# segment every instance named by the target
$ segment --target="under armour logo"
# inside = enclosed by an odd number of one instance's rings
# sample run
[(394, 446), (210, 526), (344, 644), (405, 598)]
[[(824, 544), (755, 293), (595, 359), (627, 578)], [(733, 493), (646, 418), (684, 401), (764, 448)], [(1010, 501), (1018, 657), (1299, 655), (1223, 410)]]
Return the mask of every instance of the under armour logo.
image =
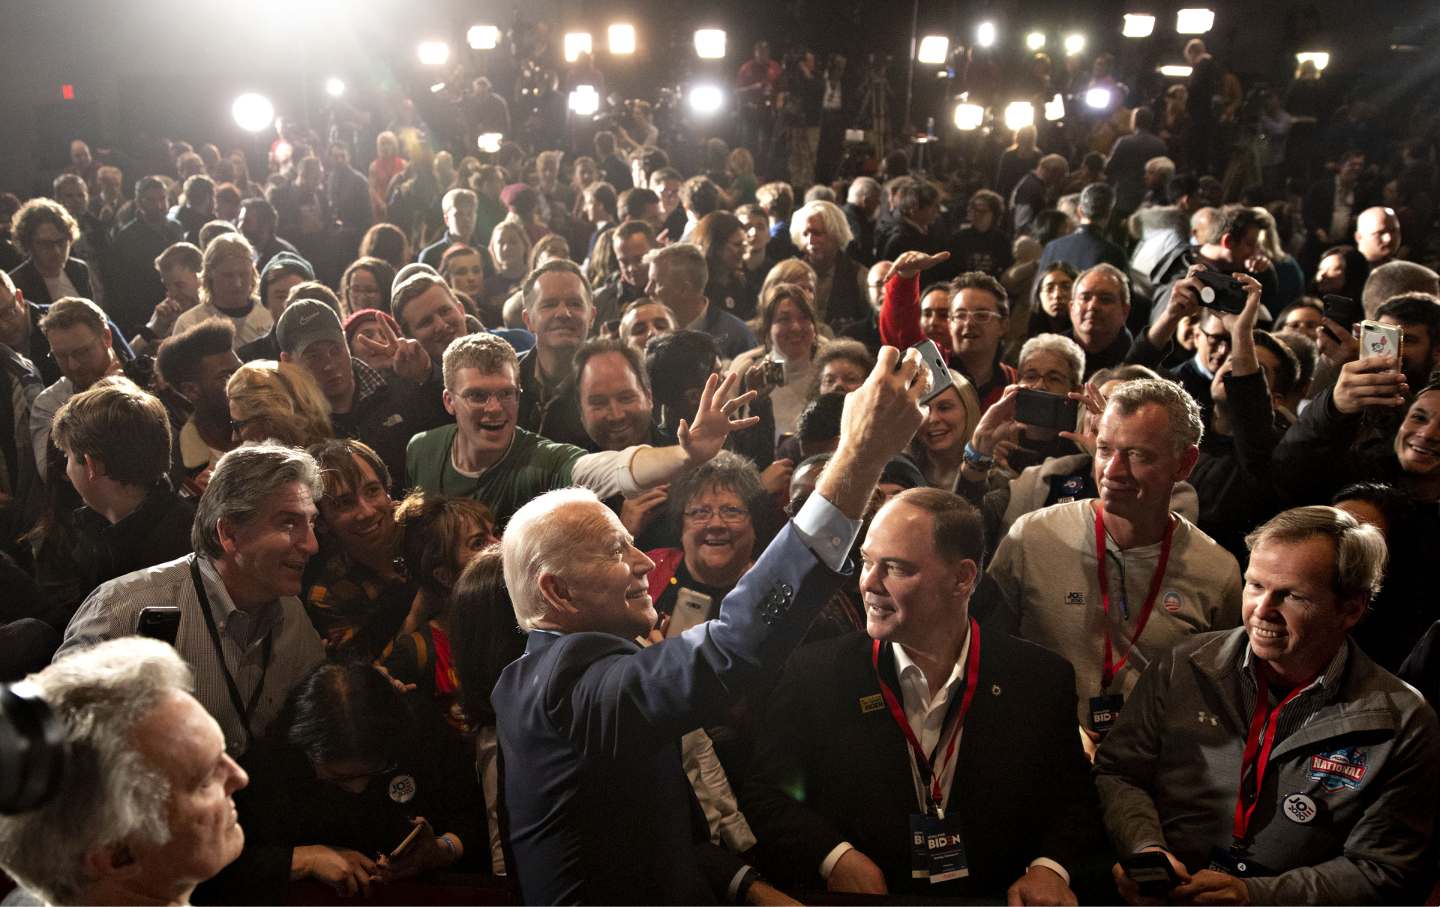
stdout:
[(1215, 715), (1204, 710), (1199, 710), (1197, 713), (1197, 722), (1201, 724), (1208, 724), (1213, 727), (1218, 727), (1218, 719)]

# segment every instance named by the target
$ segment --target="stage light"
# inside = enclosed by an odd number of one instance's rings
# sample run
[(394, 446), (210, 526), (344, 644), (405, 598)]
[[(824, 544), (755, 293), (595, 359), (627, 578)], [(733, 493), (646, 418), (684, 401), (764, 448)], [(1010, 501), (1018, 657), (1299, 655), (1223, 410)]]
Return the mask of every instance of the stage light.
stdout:
[(1297, 63), (1303, 63), (1308, 61), (1313, 63), (1317, 71), (1323, 71), (1327, 68), (1330, 61), (1330, 53), (1321, 51), (1312, 51), (1310, 52), (1300, 52), (1296, 54)]
[(705, 115), (712, 115), (719, 112), (724, 107), (724, 94), (718, 86), (710, 84), (700, 84), (692, 87), (689, 94), (689, 103), (691, 108), (695, 113)]
[(982, 105), (965, 102), (957, 105), (954, 114), (954, 123), (957, 129), (964, 131), (972, 131), (979, 128), (983, 123), (985, 109)]
[(260, 132), (268, 129), (274, 120), (274, 106), (265, 96), (254, 93), (245, 93), (236, 98), (232, 106), (232, 115), (237, 125), (242, 129), (249, 132)]
[(608, 50), (613, 55), (630, 55), (636, 52), (637, 45), (636, 30), (632, 24), (624, 23), (618, 23), (608, 26)]
[(1085, 96), (1085, 101), (1088, 107), (1099, 110), (1107, 109), (1110, 106), (1112, 98), (1112, 93), (1108, 88), (1098, 87), (1088, 89)]
[(346, 89), (346, 85), (344, 81), (337, 77), (331, 77), (325, 81), (325, 89), (327, 94), (332, 97), (337, 98), (342, 97), (345, 93)]
[(430, 85), (429, 89), (432, 94), (438, 94), (446, 89), (446, 83), (442, 81)]
[(477, 142), (478, 149), (482, 152), (492, 154), (498, 153), (502, 143), (503, 135), (495, 132), (479, 134)]
[(470, 48), (477, 50), (487, 50), (494, 49), (498, 46), (500, 38), (500, 31), (497, 26), (485, 24), (478, 24), (469, 28), (467, 32), (467, 42)]
[(1215, 14), (1214, 10), (1206, 8), (1187, 8), (1176, 11), (1176, 31), (1180, 34), (1205, 34), (1213, 28)]
[(694, 36), (694, 44), (697, 56), (702, 59), (723, 59), (726, 55), (726, 32), (722, 29), (714, 29), (708, 28), (695, 31)]
[(417, 51), (419, 60), (422, 64), (430, 66), (439, 66), (447, 63), (450, 56), (450, 47), (445, 41), (423, 41), (418, 47)]
[(571, 63), (576, 62), (581, 54), (592, 54), (592, 38), (589, 32), (569, 32), (564, 35), (563, 41), (564, 57), (567, 62)]
[(916, 57), (917, 62), (928, 65), (943, 65), (947, 61), (949, 52), (949, 40), (947, 36), (933, 35), (927, 35), (921, 40), (917, 50)]
[(988, 48), (994, 46), (997, 40), (997, 29), (994, 23), (986, 20), (978, 25), (976, 41), (979, 46)]
[(1015, 101), (1010, 103), (1004, 108), (1003, 119), (1006, 128), (1013, 131), (1034, 124), (1034, 105), (1028, 101)]
[(1072, 33), (1065, 36), (1063, 42), (1064, 51), (1067, 56), (1073, 56), (1081, 54), (1085, 50), (1086, 44), (1086, 39), (1084, 35), (1079, 33)]
[(568, 107), (571, 112), (579, 116), (592, 116), (598, 111), (600, 103), (600, 96), (593, 85), (579, 85), (569, 93), (568, 102)]
[(1046, 45), (1046, 35), (1042, 32), (1029, 32), (1026, 38), (1026, 45), (1029, 50), (1034, 51), (1041, 51)]
[(1152, 35), (1155, 23), (1155, 16), (1147, 14), (1125, 14), (1122, 30), (1122, 35), (1127, 38), (1143, 38)]
[(1168, 78), (1188, 78), (1192, 73), (1192, 67), (1188, 65), (1163, 65), (1159, 67), (1159, 72)]
[(1044, 107), (1044, 114), (1046, 121), (1053, 122), (1064, 119), (1065, 115), (1065, 106), (1063, 97), (1060, 93), (1056, 93), (1050, 100), (1045, 102)]

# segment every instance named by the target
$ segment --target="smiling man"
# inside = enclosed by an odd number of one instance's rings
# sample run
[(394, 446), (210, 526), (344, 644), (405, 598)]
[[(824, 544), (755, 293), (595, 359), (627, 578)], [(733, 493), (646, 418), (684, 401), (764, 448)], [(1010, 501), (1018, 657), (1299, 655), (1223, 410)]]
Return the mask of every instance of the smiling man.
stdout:
[(223, 728), (227, 752), (238, 756), (277, 716), (291, 687), (323, 658), (323, 648), (298, 598), (306, 565), (318, 549), (314, 531), (315, 501), (323, 492), (318, 467), (310, 455), (274, 443), (241, 446), (221, 457), (198, 504), (191, 539), (196, 553), (119, 577), (100, 586), (84, 601), (67, 627), (59, 655), (105, 639), (135, 635), (145, 608), (177, 607), (180, 612), (174, 647), (195, 673), (198, 700)]
[[(1246, 537), (1252, 555), (1245, 576), (1243, 628), (1197, 636), (1178, 645), (1147, 670), (1096, 760), (1096, 777), (1108, 829), (1122, 856), (1150, 849), (1167, 855), (1180, 884), (1168, 893), (1168, 903), (1415, 903), (1427, 895), (1433, 870), (1430, 849), (1437, 814), (1432, 782), (1440, 768), (1440, 733), (1435, 715), (1416, 691), (1373, 663), (1349, 637), (1379, 587), (1387, 556), (1381, 532), (1332, 507), (1309, 506), (1283, 512)], [(1135, 904), (1139, 893), (1118, 865), (1113, 870), (1123, 896)]]
[(1100, 498), (1056, 505), (1019, 517), (999, 545), (988, 571), (1017, 622), (1018, 635), (1064, 656), (1075, 667), (1080, 725), (1096, 741), (1108, 730), (1146, 665), (1195, 632), (1234, 627), (1240, 621), (1240, 578), (1236, 559), (1170, 507), (1174, 486), (1188, 477), (1197, 459), (1202, 426), (1197, 405), (1180, 387), (1159, 378), (1125, 382), (1111, 393), (1099, 424), (1092, 474)]
[(519, 357), (519, 377), (521, 392), (518, 417), (520, 426), (559, 443), (584, 446), (589, 439), (579, 416), (574, 366), (574, 354), (588, 336), (595, 311), (590, 286), (577, 264), (565, 259), (553, 259), (527, 275), (521, 286), (524, 300), (523, 318), (526, 328), (535, 335), (536, 346)]

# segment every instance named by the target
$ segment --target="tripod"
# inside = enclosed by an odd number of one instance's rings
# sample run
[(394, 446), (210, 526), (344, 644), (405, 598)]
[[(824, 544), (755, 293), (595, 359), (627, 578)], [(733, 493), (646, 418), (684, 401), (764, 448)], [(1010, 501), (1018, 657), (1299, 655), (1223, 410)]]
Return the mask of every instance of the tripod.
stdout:
[(865, 80), (865, 88), (859, 113), (859, 121), (863, 123), (869, 114), (875, 136), (875, 144), (879, 158), (883, 159), (886, 155), (889, 133), (888, 100), (889, 88), (883, 65), (877, 71), (872, 67)]

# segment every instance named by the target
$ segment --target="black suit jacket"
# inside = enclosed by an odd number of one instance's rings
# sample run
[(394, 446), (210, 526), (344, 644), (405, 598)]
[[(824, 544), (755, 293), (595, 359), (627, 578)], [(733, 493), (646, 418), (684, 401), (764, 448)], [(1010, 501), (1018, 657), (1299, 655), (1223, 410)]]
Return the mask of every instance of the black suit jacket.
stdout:
[[(764, 716), (749, 782), (743, 787), (741, 806), (758, 840), (762, 871), (779, 882), (824, 889), (818, 873), (825, 855), (845, 840), (884, 870), (890, 891), (941, 897), (1002, 897), (1036, 857), (1047, 857), (1067, 868), (1078, 891), (1110, 865), (1096, 795), (1076, 730), (1073, 669), (1060, 656), (1032, 644), (982, 628), (978, 688), (961, 737), (947, 815), (958, 816), (971, 873), (968, 878), (936, 885), (910, 878), (908, 817), (919, 810), (906, 739), (879, 698), (880, 688), (871, 665), (871, 639), (861, 631), (805, 647), (793, 656)], [(879, 661), (887, 683), (900, 696), (893, 655), (887, 648)]]
[[(32, 258), (28, 258), (11, 272), (10, 276), (27, 301), (46, 307), (54, 301), (43, 277), (39, 272)], [(64, 267), (64, 274), (74, 286), (79, 296), (93, 301), (92, 288), (88, 266), (85, 262), (72, 257), (68, 259)]]

